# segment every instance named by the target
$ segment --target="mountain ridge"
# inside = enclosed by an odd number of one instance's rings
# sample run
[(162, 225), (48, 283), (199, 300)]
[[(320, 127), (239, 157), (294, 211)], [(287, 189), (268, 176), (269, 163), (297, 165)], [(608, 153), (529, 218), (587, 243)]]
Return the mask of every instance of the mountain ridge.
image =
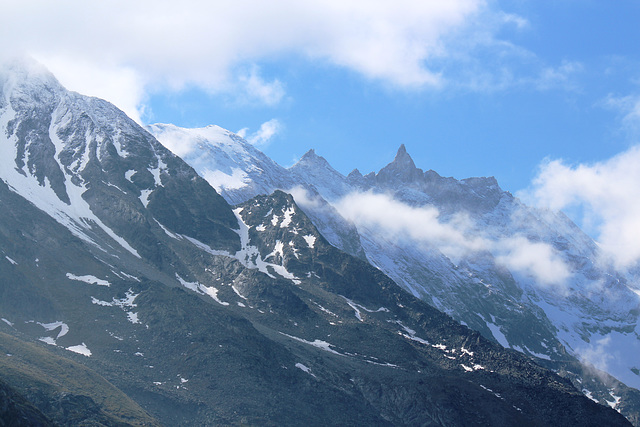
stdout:
[[(403, 425), (421, 423), (446, 424), (540, 425), (554, 422), (602, 425), (629, 425), (617, 411), (590, 401), (567, 380), (516, 352), (506, 350), (408, 293), (376, 267), (329, 244), (291, 196), (279, 191), (231, 206), (198, 173), (112, 105), (27, 78), (18, 96), (4, 85), (0, 115), (0, 197), (4, 208), (0, 212), (0, 330), (40, 350), (85, 366), (92, 373), (103, 378), (161, 423), (171, 425), (258, 424), (262, 425), (329, 424)], [(56, 415), (55, 396), (40, 399), (38, 409), (50, 418)], [(56, 421), (78, 426), (81, 422), (63, 413)], [(1, 354), (5, 366), (16, 367), (19, 359)], [(94, 400), (97, 410), (114, 415), (105, 403)], [(227, 147), (237, 147), (229, 133)], [(2, 369), (0, 379), (11, 378)]]
[[(500, 188), (495, 177), (479, 177), (460, 180), (442, 177), (434, 171), (423, 172), (414, 164), (403, 143), (394, 160), (377, 174), (373, 172), (363, 176), (357, 169), (345, 177), (335, 170), (312, 149), (304, 156), (305, 160), (289, 169), (297, 186), (292, 190), (285, 186), (267, 186), (266, 193), (278, 188), (292, 193), (300, 205), (326, 235), (341, 234), (329, 224), (344, 221), (343, 201), (354, 195), (351, 206), (385, 202), (384, 208), (371, 207), (372, 211), (407, 210), (417, 214), (435, 213), (434, 226), (461, 239), (458, 247), (470, 247), (472, 256), (449, 256), (439, 253), (437, 245), (427, 244), (427, 250), (412, 248), (424, 246), (423, 240), (411, 237), (411, 230), (405, 227), (398, 233), (384, 234), (379, 223), (362, 221), (369, 214), (361, 209), (346, 221), (353, 223), (366, 258), (407, 290), (502, 345), (543, 360), (552, 359), (559, 363), (580, 359), (609, 335), (617, 340), (610, 348), (624, 349), (638, 346), (629, 330), (640, 331), (637, 319), (638, 297), (626, 283), (635, 279), (618, 274), (611, 268), (596, 265), (598, 246), (563, 214), (531, 208)], [(544, 256), (548, 271), (557, 271), (565, 283), (544, 282), (550, 278), (539, 264), (520, 264), (525, 251)], [(621, 405), (612, 395), (619, 395), (624, 386), (608, 379), (606, 384), (601, 384), (598, 400), (602, 403)], [(634, 371), (633, 357), (629, 356), (615, 370), (617, 376), (637, 386), (638, 378)], [(356, 239), (332, 238), (331, 243), (355, 255), (355, 246), (342, 244)], [(633, 391), (626, 394), (630, 407), (638, 407), (640, 396)], [(579, 378), (574, 376), (575, 385), (591, 396), (596, 392), (580, 385)], [(479, 251), (471, 246), (476, 243), (486, 249)], [(339, 209), (330, 212), (326, 205)], [(609, 296), (618, 294), (617, 299), (611, 300)]]

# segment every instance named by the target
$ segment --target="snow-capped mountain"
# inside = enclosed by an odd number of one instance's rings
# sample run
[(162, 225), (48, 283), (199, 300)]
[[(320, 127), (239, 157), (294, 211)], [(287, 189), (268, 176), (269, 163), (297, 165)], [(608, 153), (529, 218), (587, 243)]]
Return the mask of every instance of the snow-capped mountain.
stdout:
[[(599, 381), (606, 376), (593, 376), (592, 364), (632, 387), (640, 388), (640, 339), (638, 278), (628, 277), (603, 262), (596, 244), (563, 214), (530, 207), (501, 189), (494, 178), (472, 178), (461, 180), (443, 177), (431, 170), (425, 172), (417, 167), (402, 144), (394, 160), (377, 173), (362, 175), (357, 169), (345, 177), (330, 166), (326, 160), (311, 150), (296, 164), (287, 170), (279, 168), (276, 177), (246, 174), (244, 185), (246, 198), (280, 189), (293, 193), (297, 203), (325, 235), (342, 237), (329, 239), (332, 244), (354, 255), (365, 253), (366, 259), (411, 293), (500, 344), (531, 356), (560, 370), (558, 363), (581, 360), (580, 375), (567, 374), (586, 395), (623, 411), (624, 404), (615, 381), (609, 377), (598, 386), (580, 382), (587, 378)], [(228, 132), (214, 143), (220, 145), (225, 138), (243, 146), (247, 143)], [(358, 235), (343, 233), (345, 221), (356, 226)], [(238, 193), (229, 193), (221, 188), (221, 196), (236, 203)], [(628, 406), (640, 404), (636, 391), (631, 391)], [(180, 129), (186, 140), (198, 130)], [(191, 163), (199, 173), (212, 166)], [(155, 133), (163, 143), (163, 134)], [(341, 224), (332, 229), (331, 224)]]
[[(9, 417), (46, 418), (58, 425), (629, 425), (614, 409), (593, 403), (572, 386), (571, 383), (523, 355), (505, 350), (401, 289), (382, 272), (363, 260), (331, 246), (291, 197), (280, 191), (250, 199), (232, 208), (197, 172), (106, 101), (68, 92), (44, 69), (30, 61), (17, 61), (0, 70), (0, 388), (9, 397)], [(245, 177), (231, 167), (220, 173)]]

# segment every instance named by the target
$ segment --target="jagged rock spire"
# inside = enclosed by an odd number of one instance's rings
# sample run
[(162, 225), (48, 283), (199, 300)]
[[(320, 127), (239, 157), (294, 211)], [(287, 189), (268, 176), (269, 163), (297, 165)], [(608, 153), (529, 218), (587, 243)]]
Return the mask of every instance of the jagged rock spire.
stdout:
[(420, 179), (423, 175), (423, 171), (415, 166), (414, 161), (408, 153), (404, 144), (401, 144), (393, 161), (383, 168), (377, 175), (378, 180), (385, 182), (394, 181), (406, 182)]

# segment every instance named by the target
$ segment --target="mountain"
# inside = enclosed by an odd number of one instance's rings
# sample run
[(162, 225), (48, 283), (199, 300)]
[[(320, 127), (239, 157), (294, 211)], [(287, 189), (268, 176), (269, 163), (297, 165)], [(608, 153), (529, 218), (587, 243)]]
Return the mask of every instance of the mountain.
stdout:
[[(277, 175), (246, 173), (242, 188), (246, 199), (280, 189), (293, 194), (297, 203), (332, 244), (346, 252), (369, 261), (407, 291), (506, 348), (514, 349), (565, 375), (588, 397), (622, 412), (636, 423), (640, 423), (640, 379), (637, 355), (640, 350), (640, 293), (637, 288), (638, 277), (618, 271), (603, 260), (596, 243), (562, 213), (533, 208), (501, 189), (494, 177), (457, 180), (441, 176), (433, 170), (422, 171), (416, 165), (402, 144), (394, 160), (378, 172), (363, 175), (356, 169), (346, 177), (331, 167), (326, 160), (311, 150), (289, 169), (277, 168)], [(248, 153), (256, 148), (228, 131), (214, 141), (200, 140), (202, 148), (234, 143)], [(230, 202), (238, 202), (238, 194), (220, 187), (220, 194)], [(202, 130), (174, 128), (179, 130), (185, 142)], [(202, 176), (215, 166), (191, 162)], [(149, 128), (164, 143), (164, 136), (153, 129), (167, 125), (154, 125)], [(199, 159), (199, 150), (195, 149), (190, 156)], [(260, 162), (244, 159), (246, 165)]]
[(590, 401), (568, 381), (517, 352), (505, 350), (398, 287), (389, 277), (366, 261), (331, 246), (289, 195), (279, 191), (231, 206), (198, 173), (110, 103), (67, 91), (45, 69), (29, 60), (17, 60), (3, 67), (0, 75), (0, 281), (0, 387), (10, 400), (5, 419), (47, 419), (62, 425), (296, 425), (300, 424), (363, 425), (546, 425), (550, 424), (629, 425), (618, 412)]

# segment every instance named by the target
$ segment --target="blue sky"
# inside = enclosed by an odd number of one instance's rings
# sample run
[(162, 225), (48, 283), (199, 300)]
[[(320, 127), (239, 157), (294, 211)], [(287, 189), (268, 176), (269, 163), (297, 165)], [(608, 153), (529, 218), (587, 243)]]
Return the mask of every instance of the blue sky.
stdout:
[[(639, 92), (640, 54), (637, 43), (640, 38), (640, 3), (633, 1), (582, 1), (560, 0), (491, 3), (494, 13), (506, 13), (523, 20), (522, 26), (506, 23), (495, 31), (493, 45), (480, 47), (480, 53), (462, 52), (470, 57), (458, 60), (438, 59), (433, 67), (425, 60), (426, 68), (441, 71), (446, 82), (443, 87), (397, 85), (393, 82), (369, 77), (350, 68), (291, 54), (269, 57), (251, 64), (239, 64), (238, 68), (255, 66), (264, 81), (279, 81), (283, 97), (273, 104), (243, 99), (235, 93), (207, 93), (195, 87), (183, 91), (151, 93), (145, 101), (149, 109), (143, 120), (150, 122), (169, 122), (188, 128), (216, 124), (234, 131), (245, 128), (254, 133), (264, 123), (275, 118), (280, 125), (278, 132), (261, 149), (284, 166), (288, 166), (312, 147), (343, 174), (357, 167), (364, 173), (378, 170), (391, 160), (400, 144), (405, 143), (418, 166), (459, 178), (495, 175), (504, 189), (515, 192), (528, 186), (545, 158), (561, 158), (570, 163), (590, 163), (608, 158), (634, 144), (636, 136), (623, 119), (628, 113), (623, 102), (616, 102)], [(485, 83), (471, 83), (464, 67), (470, 64), (484, 74)], [(509, 44), (507, 48), (496, 46), (498, 42)]]
[(529, 203), (564, 210), (596, 238), (620, 239), (612, 230), (634, 229), (640, 242), (640, 195), (633, 190), (612, 200), (616, 187), (640, 188), (640, 173), (622, 168), (636, 164), (636, 146), (640, 132), (640, 2), (633, 0), (477, 0), (423, 1), (405, 0), (211, 1), (115, 0), (100, 2), (34, 0), (0, 4), (6, 23), (0, 30), (3, 45), (0, 56), (26, 52), (45, 64), (70, 89), (110, 100), (143, 124), (161, 122), (192, 128), (215, 124), (243, 134), (282, 166), (290, 166), (311, 147), (345, 175), (356, 167), (363, 173), (377, 171), (391, 160), (403, 142), (419, 167), (460, 179), (473, 176), (495, 176), (503, 189), (516, 193)]

